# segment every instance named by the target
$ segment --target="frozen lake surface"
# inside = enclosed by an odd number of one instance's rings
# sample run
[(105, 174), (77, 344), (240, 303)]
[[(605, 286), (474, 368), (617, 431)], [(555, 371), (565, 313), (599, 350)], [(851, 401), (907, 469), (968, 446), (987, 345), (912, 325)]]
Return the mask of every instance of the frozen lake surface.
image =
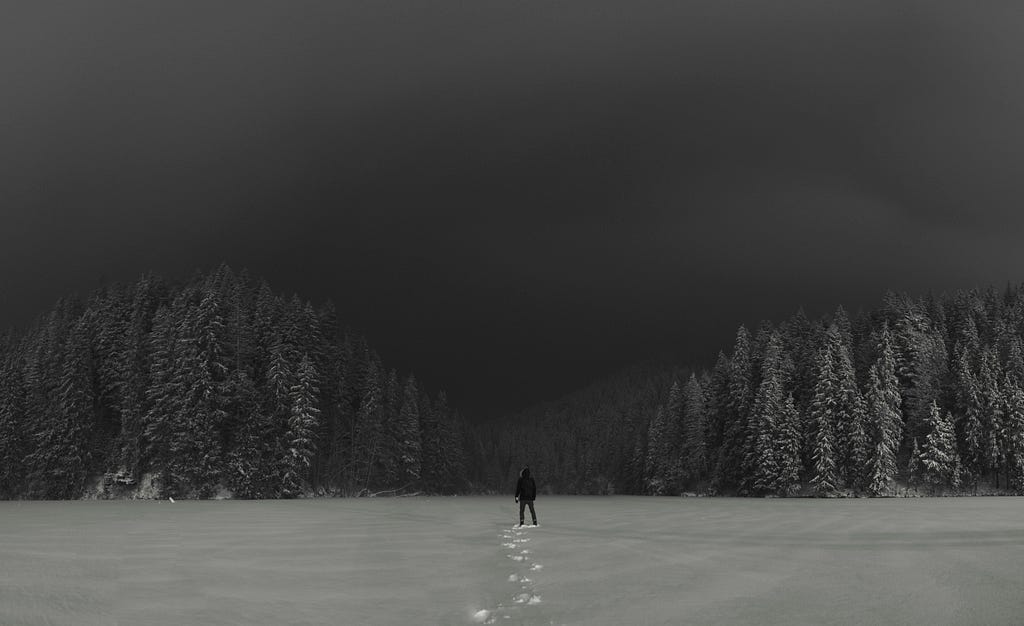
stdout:
[(519, 508), (510, 497), (495, 497), (169, 502), (0, 502), (0, 624), (94, 625), (405, 624), (598, 624), (1024, 624), (1024, 498), (794, 500), (610, 497), (541, 497), (536, 504), (541, 527), (512, 530)]

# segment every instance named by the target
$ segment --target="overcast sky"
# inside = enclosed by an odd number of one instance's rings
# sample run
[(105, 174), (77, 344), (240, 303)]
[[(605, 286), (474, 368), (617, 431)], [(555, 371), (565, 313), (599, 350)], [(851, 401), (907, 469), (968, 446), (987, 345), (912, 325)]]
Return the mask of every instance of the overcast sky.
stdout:
[(638, 359), (666, 355), (680, 363), (706, 363), (731, 342), (737, 324), (784, 318), (802, 304), (811, 314), (876, 305), (887, 288), (919, 293), (1024, 280), (1024, 79), (1024, 13), (1010, 3), (868, 2), (569, 2), (403, 1), (390, 2), (258, 3), (26, 3), (6, 9), (0, 27), (0, 326), (23, 325), (65, 293), (86, 293), (103, 280), (130, 280), (151, 269), (174, 279), (225, 261), (317, 302), (333, 298), (345, 320), (366, 332), (386, 361), (448, 390), (455, 404), (474, 411), (521, 406), (559, 394)]

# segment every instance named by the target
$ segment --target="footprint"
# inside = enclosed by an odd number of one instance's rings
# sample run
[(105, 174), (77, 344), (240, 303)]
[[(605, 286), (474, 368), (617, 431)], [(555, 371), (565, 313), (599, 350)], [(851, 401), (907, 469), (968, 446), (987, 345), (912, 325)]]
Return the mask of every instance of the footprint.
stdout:
[(533, 563), (535, 564), (531, 565), (531, 570), (535, 571), (543, 569), (543, 565), (537, 563)]
[(524, 603), (532, 605), (539, 604), (542, 600), (541, 596), (525, 592), (521, 593), (514, 597), (515, 602), (519, 604), (523, 604)]

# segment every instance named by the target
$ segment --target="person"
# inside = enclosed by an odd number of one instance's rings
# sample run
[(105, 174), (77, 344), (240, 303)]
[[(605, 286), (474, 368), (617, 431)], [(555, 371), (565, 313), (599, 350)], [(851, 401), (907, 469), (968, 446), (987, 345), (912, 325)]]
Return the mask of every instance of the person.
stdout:
[(521, 471), (516, 487), (515, 496), (515, 500), (519, 505), (519, 526), (524, 525), (524, 509), (528, 505), (531, 513), (533, 525), (538, 525), (534, 504), (536, 497), (536, 484), (530, 473), (530, 469), (527, 465)]

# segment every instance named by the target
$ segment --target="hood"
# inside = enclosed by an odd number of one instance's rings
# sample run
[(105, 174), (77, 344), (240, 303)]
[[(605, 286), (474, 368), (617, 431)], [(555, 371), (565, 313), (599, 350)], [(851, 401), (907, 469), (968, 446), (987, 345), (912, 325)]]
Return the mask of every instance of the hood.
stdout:
[(522, 469), (520, 473), (520, 477), (526, 478), (530, 477), (530, 470), (528, 466)]

